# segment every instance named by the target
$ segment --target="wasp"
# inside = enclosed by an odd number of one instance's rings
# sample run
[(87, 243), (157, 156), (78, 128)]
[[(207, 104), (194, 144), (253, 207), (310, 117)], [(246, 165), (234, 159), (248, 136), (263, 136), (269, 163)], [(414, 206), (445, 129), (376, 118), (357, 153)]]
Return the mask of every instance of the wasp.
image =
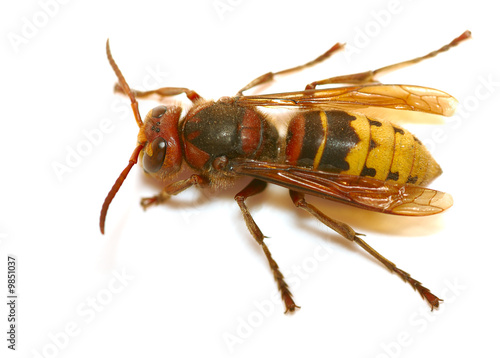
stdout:
[[(457, 103), (455, 98), (440, 90), (412, 85), (381, 84), (377, 79), (380, 75), (428, 59), (448, 50), (471, 36), (467, 30), (448, 44), (424, 56), (365, 72), (333, 77), (309, 83), (303, 91), (258, 95), (243, 95), (245, 91), (272, 81), (277, 77), (299, 71), (323, 61), (343, 48), (344, 44), (337, 43), (322, 55), (305, 64), (277, 72), (270, 72), (256, 78), (231, 97), (223, 97), (216, 101), (204, 99), (196, 91), (181, 87), (167, 87), (141, 92), (130, 88), (112, 56), (108, 39), (106, 46), (108, 60), (118, 79), (115, 89), (130, 98), (132, 110), (139, 129), (136, 146), (127, 165), (112, 187), (103, 204), (100, 217), (100, 229), (103, 234), (106, 215), (111, 202), (134, 165), (140, 161), (146, 174), (165, 184), (158, 195), (141, 199), (143, 209), (164, 203), (171, 197), (193, 186), (201, 188), (220, 188), (231, 184), (239, 177), (252, 177), (251, 182), (234, 196), (250, 233), (260, 246), (267, 259), (287, 312), (293, 312), (298, 308), (282, 273), (266, 244), (264, 236), (248, 210), (246, 199), (262, 192), (269, 183), (288, 188), (293, 205), (308, 212), (343, 237), (357, 244), (390, 270), (412, 286), (433, 309), (439, 307), (440, 299), (418, 281), (372, 248), (348, 225), (329, 217), (305, 199), (306, 194), (373, 211), (403, 216), (426, 216), (440, 213), (452, 206), (453, 200), (449, 194), (425, 187), (443, 172), (429, 152), (413, 134), (380, 115), (367, 115), (363, 111), (370, 108), (396, 111), (402, 118), (409, 110), (419, 114), (452, 115)], [(183, 107), (176, 105), (161, 105), (150, 110), (143, 122), (139, 111), (137, 99), (158, 96), (163, 99), (184, 94), (193, 104), (182, 118)], [(260, 107), (281, 107), (295, 110), (288, 123), (285, 137), (281, 136), (274, 121)], [(186, 179), (173, 180), (185, 165), (195, 173)], [(317, 89), (318, 85), (336, 85), (325, 89)]]

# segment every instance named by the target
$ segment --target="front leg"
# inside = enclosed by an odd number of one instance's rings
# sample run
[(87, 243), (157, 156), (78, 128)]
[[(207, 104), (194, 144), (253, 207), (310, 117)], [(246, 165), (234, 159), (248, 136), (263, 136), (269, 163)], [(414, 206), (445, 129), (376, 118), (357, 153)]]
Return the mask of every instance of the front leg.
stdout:
[(205, 187), (210, 184), (210, 180), (204, 177), (197, 174), (193, 174), (187, 179), (171, 183), (162, 189), (162, 190), (158, 195), (151, 197), (141, 199), (141, 205), (144, 210), (153, 205), (164, 203), (170, 196), (175, 195), (181, 192), (194, 185), (200, 187)]
[[(176, 96), (184, 93), (193, 103), (202, 97), (196, 92), (196, 91), (181, 87), (163, 87), (152, 90), (146, 91), (141, 91), (133, 89), (128, 89), (136, 98), (147, 99), (155, 95), (159, 96), (162, 100), (168, 97)], [(117, 83), (115, 86), (115, 92), (124, 94), (128, 94), (127, 90), (123, 88), (121, 84)]]

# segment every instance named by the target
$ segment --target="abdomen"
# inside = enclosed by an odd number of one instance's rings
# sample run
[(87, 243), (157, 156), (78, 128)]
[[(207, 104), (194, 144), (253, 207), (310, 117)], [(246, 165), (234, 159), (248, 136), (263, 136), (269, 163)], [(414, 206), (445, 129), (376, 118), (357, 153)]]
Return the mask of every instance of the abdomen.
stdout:
[(353, 114), (342, 111), (317, 111), (301, 113), (292, 118), (287, 131), (285, 154), (287, 164), (330, 172), (371, 177), (385, 181), (391, 181), (403, 184), (408, 183), (420, 185), (425, 185), (441, 174), (441, 169), (421, 142), (406, 130), (388, 121), (378, 119), (374, 120), (360, 114)]

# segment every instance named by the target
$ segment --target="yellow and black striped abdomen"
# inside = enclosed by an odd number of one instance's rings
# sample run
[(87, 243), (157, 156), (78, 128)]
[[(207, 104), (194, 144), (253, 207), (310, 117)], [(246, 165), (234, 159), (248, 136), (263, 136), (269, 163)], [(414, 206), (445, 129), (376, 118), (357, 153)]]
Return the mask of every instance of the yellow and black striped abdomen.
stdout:
[(378, 119), (372, 119), (360, 114), (354, 114), (341, 111), (317, 111), (300, 113), (292, 119), (288, 128), (286, 143), (286, 163), (297, 166), (305, 167), (323, 171), (370, 177), (381, 180), (422, 185), (426, 185), (441, 173), (441, 169), (421, 142), (406, 130), (387, 121)]

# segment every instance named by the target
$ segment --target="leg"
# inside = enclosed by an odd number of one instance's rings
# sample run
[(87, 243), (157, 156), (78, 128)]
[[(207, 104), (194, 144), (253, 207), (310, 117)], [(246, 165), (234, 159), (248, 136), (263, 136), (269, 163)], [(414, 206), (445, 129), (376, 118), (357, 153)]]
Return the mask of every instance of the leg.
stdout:
[(267, 258), (280, 292), (286, 307), (285, 313), (294, 311), (298, 307), (293, 300), (292, 295), (290, 291), (282, 273), (280, 272), (279, 267), (272, 257), (270, 252), (267, 246), (264, 242), (264, 236), (253, 219), (244, 201), (249, 197), (261, 193), (266, 187), (267, 183), (254, 178), (243, 190), (236, 194), (235, 199), (239, 206), (243, 214), (244, 219), (249, 230), (253, 237), (261, 246)]
[[(154, 90), (146, 91), (131, 90), (135, 97), (138, 98), (146, 99), (151, 96), (156, 95), (160, 96), (162, 99), (166, 97), (170, 97), (178, 95), (185, 93), (188, 98), (193, 102), (201, 98), (201, 96), (194, 91), (186, 88), (176, 87), (163, 87)], [(122, 94), (126, 94), (126, 91), (124, 91), (120, 84), (116, 83), (114, 91)]]
[(300, 71), (308, 67), (311, 67), (325, 60), (331, 56), (331, 55), (339, 50), (343, 49), (344, 45), (343, 44), (337, 43), (327, 51), (323, 54), (315, 59), (305, 64), (277, 72), (269, 72), (262, 75), (258, 77), (239, 90), (236, 96), (242, 96), (243, 92), (252, 88), (259, 85), (269, 82), (273, 80), (275, 76), (284, 75), (290, 74), (294, 72)]
[(471, 36), (470, 31), (466, 31), (461, 35), (453, 40), (453, 41), (437, 50), (431, 52), (424, 56), (418, 57), (411, 60), (401, 62), (370, 71), (354, 74), (334, 77), (318, 81), (313, 82), (307, 85), (305, 89), (313, 89), (318, 85), (345, 83), (354, 84), (364, 84), (377, 83), (376, 77), (395, 70), (411, 65), (416, 64), (422, 61), (433, 57), (443, 52), (447, 51), (452, 47), (457, 45)]
[(358, 237), (359, 233), (354, 232), (352, 228), (345, 224), (328, 217), (311, 204), (307, 203), (304, 198), (304, 194), (292, 191), (290, 191), (290, 195), (295, 205), (300, 208), (310, 213), (327, 226), (334, 230), (345, 238), (356, 243), (383, 264), (392, 272), (396, 273), (404, 281), (409, 283), (431, 306), (431, 310), (439, 307), (439, 301), (443, 301), (433, 294), (418, 281), (410, 277), (409, 274), (396, 267), (396, 265), (381, 255), (371, 247), (363, 240)]
[(209, 181), (208, 179), (196, 174), (192, 174), (190, 178), (172, 183), (163, 188), (161, 192), (157, 195), (153, 197), (145, 198), (141, 198), (141, 206), (145, 209), (155, 204), (160, 204), (165, 202), (169, 197), (177, 194), (185, 190), (194, 185), (202, 187), (208, 185)]

